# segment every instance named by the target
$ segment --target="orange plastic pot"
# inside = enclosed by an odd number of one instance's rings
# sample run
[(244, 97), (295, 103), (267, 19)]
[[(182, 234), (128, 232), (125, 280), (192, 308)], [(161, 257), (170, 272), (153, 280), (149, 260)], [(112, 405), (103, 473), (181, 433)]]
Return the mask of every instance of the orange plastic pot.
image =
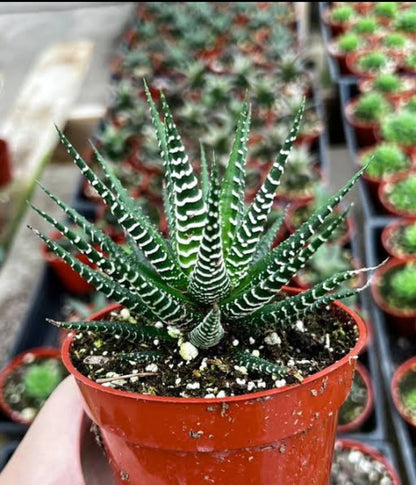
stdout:
[(379, 125), (379, 122), (365, 122), (361, 121), (354, 116), (354, 111), (359, 99), (355, 98), (348, 103), (345, 108), (345, 116), (348, 122), (351, 126), (355, 132), (357, 138), (357, 142), (360, 147), (364, 147), (375, 144), (377, 142), (375, 132)]
[(366, 422), (369, 418), (374, 408), (374, 393), (370, 375), (367, 369), (363, 365), (358, 362), (356, 367), (356, 371), (360, 376), (367, 390), (367, 400), (364, 408), (360, 415), (350, 422), (338, 426), (338, 433), (350, 433), (355, 431), (361, 428)]
[(7, 143), (4, 139), (0, 139), (0, 187), (7, 185), (12, 179), (11, 164), (11, 158), (9, 149)]
[(397, 183), (406, 180), (410, 176), (416, 175), (416, 168), (412, 168), (405, 172), (400, 172), (390, 177), (379, 185), (378, 192), (378, 197), (381, 204), (385, 212), (394, 216), (411, 218), (416, 219), (416, 210), (412, 212), (409, 212), (398, 208), (391, 203), (388, 197), (389, 190)]
[(383, 279), (387, 273), (401, 266), (404, 266), (410, 262), (399, 259), (390, 259), (388, 262), (378, 269), (377, 269), (371, 282), (371, 288), (373, 297), (377, 304), (387, 316), (388, 323), (396, 334), (404, 336), (414, 336), (416, 333), (416, 308), (412, 311), (405, 311), (399, 308), (392, 307), (385, 302), (380, 291), (381, 284)]
[(9, 419), (15, 422), (27, 425), (32, 423), (33, 419), (27, 419), (18, 411), (11, 408), (4, 398), (3, 390), (8, 377), (12, 374), (21, 366), (29, 361), (54, 358), (59, 359), (61, 354), (57, 348), (47, 347), (37, 347), (25, 351), (19, 354), (5, 367), (0, 371), (0, 409)]
[(399, 366), (395, 372), (391, 384), (391, 392), (393, 401), (396, 408), (399, 413), (404, 420), (412, 427), (414, 432), (416, 432), (416, 420), (409, 415), (406, 411), (401, 398), (400, 391), (400, 384), (402, 380), (408, 373), (412, 372), (416, 372), (416, 357), (412, 357)]
[[(339, 409), (349, 393), (358, 354), (366, 341), (365, 323), (354, 312), (338, 302), (333, 308), (344, 309), (339, 315), (353, 320), (359, 332), (358, 342), (346, 356), (327, 368), (305, 379), (302, 384), (240, 396), (214, 399), (192, 398), (171, 398), (143, 395), (103, 387), (80, 374), (71, 362), (70, 351), (73, 339), (70, 335), (64, 343), (62, 353), (64, 364), (75, 378), (85, 400), (87, 413), (100, 428), (117, 485), (188, 485), (203, 484), (228, 485), (233, 484), (256, 485), (328, 485)], [(91, 321), (103, 318), (119, 306), (114, 305), (92, 316)], [(298, 290), (286, 289), (293, 294)]]
[(381, 240), (383, 247), (389, 255), (395, 258), (405, 260), (416, 260), (416, 254), (412, 254), (403, 252), (399, 250), (393, 245), (391, 241), (391, 237), (398, 231), (407, 226), (415, 224), (415, 219), (400, 219), (387, 225), (383, 230), (381, 236)]
[[(41, 249), (44, 259), (48, 263), (60, 280), (66, 289), (71, 293), (79, 295), (83, 295), (91, 293), (94, 289), (94, 286), (89, 283), (85, 280), (73, 269), (67, 263), (50, 251), (48, 247), (44, 244), (42, 244)], [(87, 257), (80, 253), (76, 253), (75, 256), (81, 262), (91, 267), (94, 267)], [(56, 241), (63, 236), (58, 232), (54, 232), (49, 238)]]

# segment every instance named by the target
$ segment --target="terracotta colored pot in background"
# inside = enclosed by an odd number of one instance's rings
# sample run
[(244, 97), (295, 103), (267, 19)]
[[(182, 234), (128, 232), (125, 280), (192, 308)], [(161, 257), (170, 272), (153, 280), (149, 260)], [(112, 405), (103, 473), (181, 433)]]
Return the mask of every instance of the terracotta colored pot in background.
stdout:
[(374, 408), (374, 393), (370, 375), (367, 369), (363, 365), (358, 362), (356, 367), (356, 371), (360, 376), (367, 390), (367, 401), (365, 406), (361, 414), (356, 418), (352, 421), (343, 425), (338, 425), (338, 433), (349, 433), (357, 430), (363, 426), (369, 418)]
[[(414, 77), (406, 76), (401, 76), (405, 82), (409, 84), (409, 89), (400, 92), (394, 93), (382, 93), (388, 101), (389, 100), (392, 104), (398, 105), (396, 104), (409, 99), (416, 94), (416, 80)], [(374, 91), (372, 85), (374, 79), (360, 79), (359, 82), (359, 91), (362, 93), (366, 93)]]
[[(406, 155), (411, 159), (411, 163), (408, 169), (401, 171), (384, 178), (385, 179), (370, 176), (366, 171), (362, 175), (362, 179), (367, 186), (373, 201), (379, 210), (383, 211), (385, 210), (379, 198), (379, 188), (382, 182), (389, 180), (399, 175), (406, 174), (414, 167), (415, 163), (415, 157), (410, 155), (407, 152)], [(378, 146), (376, 145), (360, 150), (357, 157), (356, 162), (357, 169), (361, 169), (363, 165), (361, 161), (366, 155), (375, 149)]]
[(337, 46), (338, 38), (334, 38), (336, 39), (331, 40), (328, 45), (328, 51), (331, 57), (332, 57), (337, 61), (340, 73), (344, 75), (351, 75), (352, 73), (347, 65), (346, 60), (347, 53), (341, 52), (337, 49)]
[(416, 254), (400, 253), (391, 245), (390, 240), (391, 236), (397, 231), (403, 227), (415, 224), (416, 221), (413, 219), (400, 219), (389, 224), (383, 229), (381, 236), (381, 241), (384, 248), (387, 253), (391, 256), (398, 259), (407, 260), (416, 260)]
[(414, 372), (416, 371), (416, 357), (413, 357), (405, 362), (397, 368), (393, 376), (391, 384), (391, 392), (394, 404), (397, 410), (403, 419), (416, 431), (416, 420), (411, 418), (405, 411), (401, 398), (399, 390), (400, 383), (404, 376), (411, 371)]
[(26, 363), (28, 358), (37, 360), (55, 358), (60, 359), (60, 353), (59, 349), (46, 347), (36, 347), (23, 352), (18, 355), (0, 371), (0, 407), (3, 413), (10, 419), (18, 423), (29, 425), (34, 419), (29, 420), (25, 419), (18, 411), (12, 409), (8, 404), (4, 398), (3, 391), (6, 381), (10, 375), (18, 369), (22, 364)]
[(12, 164), (10, 152), (7, 142), (3, 139), (0, 138), (0, 187), (7, 185), (12, 179), (12, 170), (11, 168)]
[[(312, 201), (314, 197), (313, 192), (309, 195), (304, 195), (300, 196), (295, 194), (285, 193), (280, 193), (278, 192), (275, 196), (275, 200), (281, 202), (289, 202), (293, 203), (295, 202), (304, 203), (308, 203)], [(321, 183), (325, 184), (325, 180), (321, 169), (317, 166), (313, 166), (313, 171), (318, 174)], [(282, 188), (282, 186), (279, 187)]]
[(351, 440), (345, 439), (341, 439), (336, 441), (336, 446), (342, 449), (348, 449), (360, 451), (364, 454), (369, 456), (375, 460), (383, 464), (388, 471), (392, 480), (393, 485), (401, 485), (401, 482), (397, 473), (393, 466), (381, 452), (374, 448), (360, 441)]
[(377, 304), (387, 316), (387, 323), (394, 333), (404, 336), (412, 336), (416, 334), (416, 309), (412, 312), (406, 312), (388, 305), (384, 300), (380, 292), (380, 287), (382, 279), (386, 274), (388, 272), (401, 266), (405, 266), (409, 261), (405, 261), (396, 259), (391, 259), (385, 264), (376, 270), (376, 271), (371, 282), (371, 289), (373, 297)]
[(358, 101), (356, 97), (355, 99), (350, 100), (345, 107), (345, 116), (348, 122), (351, 126), (355, 132), (357, 140), (357, 144), (361, 147), (366, 147), (374, 144), (377, 140), (375, 133), (379, 126), (379, 122), (364, 122), (359, 120), (355, 117), (354, 112), (356, 105)]
[[(360, 70), (358, 66), (358, 61), (361, 56), (369, 53), (374, 51), (371, 49), (365, 49), (347, 54), (346, 59), (346, 63), (348, 70), (358, 77), (361, 78), (373, 78), (377, 76), (381, 71), (373, 72), (365, 72)], [(391, 61), (391, 65), (381, 72), (395, 72), (399, 64), (399, 61), (389, 56)]]
[[(296, 485), (328, 485), (339, 408), (346, 398), (350, 389), (357, 356), (366, 341), (366, 330), (362, 319), (340, 303), (334, 303), (336, 307), (343, 309), (359, 328), (359, 339), (354, 348), (338, 362), (304, 380), (302, 384), (240, 396), (214, 399), (188, 398), (173, 398), (143, 395), (106, 388), (88, 379), (77, 371), (71, 362), (70, 353), (73, 337), (66, 338), (62, 352), (64, 364), (74, 376), (86, 402), (88, 414), (100, 427), (117, 483), (122, 485), (128, 475), (130, 485), (192, 485), (206, 482), (221, 485), (240, 483), (247, 485), (274, 485), (278, 483)], [(120, 306), (113, 306), (92, 316), (91, 320), (98, 320)], [(294, 295), (297, 290), (287, 289)]]
[[(52, 268), (68, 291), (74, 294), (81, 295), (90, 293), (94, 290), (94, 286), (90, 284), (85, 280), (63, 260), (50, 251), (48, 247), (42, 243), (41, 248), (42, 254), (45, 260)], [(74, 256), (83, 263), (91, 267), (95, 267), (89, 261), (87, 257), (80, 253), (76, 253)], [(50, 235), (50, 239), (56, 241), (63, 237), (59, 232), (54, 232)]]
[[(298, 209), (305, 208), (309, 206), (313, 202), (306, 202), (298, 201), (291, 204), (287, 211), (286, 217), (284, 222), (287, 229), (290, 234), (294, 233), (297, 229), (292, 222), (294, 215)], [(347, 230), (340, 238), (335, 241), (338, 245), (343, 246), (349, 243), (355, 232), (355, 225), (353, 220), (349, 215), (346, 219), (347, 226)], [(338, 210), (335, 212), (340, 213)]]
[(350, 23), (342, 23), (333, 21), (330, 17), (331, 15), (331, 8), (326, 8), (323, 13), (322, 15), (322, 19), (324, 23), (330, 27), (331, 31), (333, 37), (337, 36), (345, 32), (349, 29), (350, 25)]
[(397, 208), (389, 201), (386, 191), (391, 185), (408, 178), (410, 174), (415, 175), (416, 173), (416, 169), (412, 169), (405, 172), (401, 172), (395, 175), (384, 181), (379, 185), (378, 192), (378, 197), (381, 204), (384, 210), (387, 214), (391, 214), (395, 216), (407, 218), (416, 218), (416, 210), (412, 213), (401, 210)]

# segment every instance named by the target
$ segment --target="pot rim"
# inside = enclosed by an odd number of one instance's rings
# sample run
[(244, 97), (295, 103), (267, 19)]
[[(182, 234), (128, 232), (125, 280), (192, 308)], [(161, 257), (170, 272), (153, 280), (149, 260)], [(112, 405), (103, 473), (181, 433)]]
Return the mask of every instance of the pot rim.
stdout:
[[(358, 339), (355, 345), (344, 357), (318, 372), (307, 377), (300, 383), (259, 392), (221, 398), (192, 398), (161, 396), (152, 396), (105, 387), (88, 378), (79, 372), (72, 363), (70, 356), (70, 350), (74, 337), (74, 333), (70, 333), (64, 341), (62, 348), (62, 361), (69, 372), (79, 381), (89, 387), (102, 392), (107, 392), (116, 396), (132, 399), (150, 402), (160, 402), (175, 404), (192, 404), (199, 405), (208, 403), (236, 403), (244, 401), (270, 397), (280, 394), (291, 392), (301, 386), (319, 380), (352, 360), (356, 360), (362, 348), (365, 344), (367, 340), (367, 330), (364, 322), (361, 317), (352, 310), (337, 300), (332, 304), (344, 311), (353, 321), (359, 332)], [(114, 304), (92, 315), (88, 320), (95, 320), (110, 312), (123, 307), (119, 304)], [(302, 290), (283, 286), (283, 290), (295, 293), (301, 292)]]
[(385, 192), (388, 186), (394, 184), (401, 181), (405, 179), (411, 175), (416, 175), (416, 167), (411, 167), (405, 172), (399, 172), (396, 174), (381, 182), (378, 188), (378, 196), (381, 203), (384, 208), (387, 212), (396, 216), (412, 219), (416, 219), (416, 210), (414, 213), (410, 213), (403, 210), (395, 207), (389, 200)]
[(341, 433), (345, 433), (353, 431), (359, 428), (366, 422), (373, 411), (374, 407), (374, 392), (371, 378), (369, 372), (365, 366), (359, 362), (357, 362), (356, 371), (362, 379), (368, 392), (367, 399), (365, 406), (363, 410), (356, 418), (349, 422), (342, 425), (338, 425), (337, 431)]
[(390, 475), (393, 480), (393, 485), (401, 485), (401, 481), (395, 468), (391, 462), (377, 449), (363, 442), (350, 439), (337, 439), (335, 445), (341, 446), (343, 449), (347, 448), (354, 449), (358, 450), (370, 456), (378, 461), (384, 465), (390, 474)]
[(393, 375), (390, 388), (393, 401), (397, 411), (400, 415), (408, 424), (414, 428), (416, 428), (416, 419), (412, 419), (405, 411), (403, 404), (400, 398), (399, 385), (402, 379), (409, 371), (416, 370), (416, 356), (407, 360), (400, 365), (396, 370)]
[(0, 408), (6, 415), (11, 420), (22, 424), (29, 425), (34, 421), (30, 420), (24, 419), (19, 411), (12, 409), (8, 404), (4, 398), (3, 391), (6, 380), (24, 361), (26, 355), (33, 354), (37, 358), (52, 358), (61, 359), (61, 354), (58, 348), (50, 347), (46, 346), (44, 347), (36, 347), (25, 350), (14, 357), (0, 372)]
[(398, 254), (393, 246), (389, 242), (391, 235), (398, 231), (403, 227), (407, 227), (411, 225), (415, 224), (415, 219), (404, 217), (393, 221), (383, 228), (381, 236), (381, 240), (383, 247), (388, 254), (393, 257), (397, 259), (406, 260), (412, 260), (416, 259), (416, 254), (411, 254), (405, 253), (402, 255)]
[(412, 319), (416, 317), (416, 309), (410, 312), (405, 312), (401, 310), (391, 306), (386, 303), (382, 297), (379, 290), (379, 285), (380, 281), (384, 276), (387, 272), (399, 266), (404, 266), (410, 263), (415, 265), (415, 261), (410, 259), (406, 259), (390, 258), (386, 263), (375, 271), (374, 276), (371, 282), (371, 289), (372, 295), (377, 305), (386, 313), (395, 317), (402, 318)]

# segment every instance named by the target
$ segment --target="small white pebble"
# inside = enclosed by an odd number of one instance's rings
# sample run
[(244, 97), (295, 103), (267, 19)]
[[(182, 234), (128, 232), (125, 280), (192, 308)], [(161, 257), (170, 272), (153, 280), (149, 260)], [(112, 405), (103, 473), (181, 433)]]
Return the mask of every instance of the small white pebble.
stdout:
[(130, 312), (127, 308), (123, 308), (120, 312), (120, 317), (124, 320), (128, 320), (130, 317)]
[(131, 377), (130, 380), (131, 383), (137, 382), (139, 379), (139, 378), (135, 376), (136, 377)]
[(216, 397), (215, 394), (211, 393), (209, 393), (205, 395), (204, 398), (214, 398)]
[(158, 329), (165, 327), (164, 326), (162, 322), (156, 322), (155, 324), (155, 328), (159, 328)]
[(252, 355), (255, 357), (260, 357), (260, 353), (259, 350), (256, 349), (252, 351)]
[(181, 383), (181, 378), (177, 377), (179, 378), (176, 378), (175, 383), (177, 386)]
[(256, 386), (256, 385), (253, 381), (249, 381), (251, 382), (248, 382), (247, 386), (247, 390), (249, 391), (253, 390)]
[(156, 373), (158, 371), (158, 367), (157, 364), (153, 363), (151, 363), (145, 367), (145, 371), (147, 372)]
[(157, 339), (156, 338), (153, 342), (154, 345), (157, 346), (159, 345), (159, 340)]
[(218, 392), (216, 396), (217, 398), (221, 398), (226, 397), (226, 394), (224, 390), (222, 390)]
[(273, 332), (269, 334), (264, 338), (265, 343), (269, 345), (279, 345), (281, 344), (281, 340), (277, 333), (275, 332)]
[(180, 346), (180, 348), (179, 352), (181, 356), (185, 361), (189, 361), (195, 359), (198, 355), (198, 349), (190, 342), (183, 342)]
[(284, 387), (286, 384), (286, 380), (284, 379), (279, 379), (281, 380), (276, 380), (275, 383), (275, 387), (278, 388)]
[(255, 339), (253, 337), (249, 337), (249, 341), (250, 345), (254, 345), (255, 341)]
[(300, 332), (304, 332), (305, 331), (304, 322), (300, 320), (299, 319), (296, 323), (296, 327)]
[(193, 383), (189, 383), (186, 385), (186, 389), (191, 390), (195, 390), (200, 389), (200, 384), (199, 382), (195, 382)]
[(236, 378), (236, 383), (241, 386), (245, 386), (246, 384), (246, 379), (238, 378)]
[(239, 345), (239, 340), (235, 339), (234, 339), (232, 343), (233, 346), (235, 347)]

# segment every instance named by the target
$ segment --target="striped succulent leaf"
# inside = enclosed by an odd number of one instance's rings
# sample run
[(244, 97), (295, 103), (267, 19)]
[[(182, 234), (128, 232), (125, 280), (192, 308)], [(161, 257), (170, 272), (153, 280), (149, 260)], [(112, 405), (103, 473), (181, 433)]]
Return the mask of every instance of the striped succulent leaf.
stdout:
[(147, 217), (140, 213), (138, 206), (135, 211), (130, 210), (122, 201), (120, 196), (115, 195), (96, 175), (81, 157), (58, 128), (57, 129), (62, 142), (83, 174), (109, 207), (114, 216), (117, 217), (118, 222), (133, 239), (143, 251), (146, 256), (154, 267), (167, 282), (182, 281), (182, 277), (165, 241), (155, 228), (150, 225)]
[(284, 222), (286, 215), (287, 211), (283, 210), (276, 218), (276, 219), (264, 235), (263, 235), (258, 244), (255, 252), (252, 259), (253, 264), (254, 264), (264, 259), (268, 253), (272, 248), (274, 242)]
[(274, 363), (266, 359), (259, 357), (254, 356), (247, 352), (239, 351), (235, 353), (234, 359), (239, 366), (245, 367), (249, 371), (251, 371), (261, 375), (269, 375), (274, 377), (272, 378), (282, 378), (288, 375), (288, 369), (283, 366)]
[(189, 341), (198, 348), (207, 349), (216, 345), (220, 342), (224, 335), (224, 330), (221, 324), (221, 311), (216, 303), (213, 308), (206, 316), (202, 322), (189, 333)]
[(217, 166), (213, 162), (211, 177), (211, 183), (208, 200), (207, 218), (199, 248), (197, 260), (193, 271), (190, 278), (190, 283), (188, 289), (189, 294), (197, 301), (208, 305), (219, 301), (229, 294), (231, 288), (229, 276), (226, 270), (221, 239), (221, 217), (219, 209), (220, 188), (219, 183)]
[[(264, 323), (275, 323), (278, 321), (290, 322), (297, 318), (301, 314), (305, 314), (314, 305), (320, 306), (320, 301), (323, 306), (333, 295), (328, 293), (338, 288), (343, 283), (356, 277), (363, 272), (375, 271), (379, 266), (375, 267), (353, 270), (335, 274), (335, 275), (316, 285), (312, 288), (295, 296), (285, 299), (263, 308), (253, 315), (253, 319), (262, 321)], [(354, 288), (346, 291), (349, 294), (342, 297), (350, 296), (360, 291)], [(332, 300), (336, 300), (339, 294)], [(365, 285), (361, 290), (366, 289)]]
[(198, 181), (196, 177), (167, 104), (166, 100), (162, 94), (162, 106), (165, 119), (165, 130), (167, 142), (169, 168), (171, 175), (171, 180), (173, 185), (176, 223), (176, 252), (178, 256), (180, 266), (187, 274), (191, 273), (196, 261), (199, 248), (202, 239), (202, 235), (206, 220), (206, 207), (203, 198), (202, 192), (198, 185)]
[[(175, 207), (174, 186), (171, 173), (171, 166), (169, 162), (167, 141), (165, 127), (160, 118), (159, 113), (153, 100), (146, 82), (144, 81), (145, 92), (151, 115), (153, 125), (156, 132), (156, 137), (163, 164), (164, 172), (164, 206), (169, 228), (169, 234), (173, 241), (176, 241), (177, 237), (177, 233), (175, 211)], [(173, 244), (175, 252), (177, 245)]]
[(232, 279), (233, 283), (237, 285), (245, 275), (246, 275), (260, 239), (264, 231), (274, 200), (276, 191), (280, 183), (280, 179), (284, 172), (288, 157), (295, 141), (303, 115), (304, 109), (304, 102), (303, 102), (296, 116), (292, 127), (276, 159), (265, 180), (237, 228), (236, 234), (226, 260), (227, 266)]
[(242, 106), (237, 125), (236, 133), (232, 150), (222, 184), (221, 204), (222, 222), (222, 236), (224, 251), (226, 255), (231, 245), (238, 225), (244, 212), (245, 171), (247, 150), (251, 119), (251, 112), (246, 99)]
[(204, 201), (207, 201), (208, 196), (209, 192), (210, 183), (209, 180), (209, 174), (208, 165), (207, 161), (204, 147), (201, 142), (200, 147), (201, 169), (201, 181), (203, 197)]
[(77, 331), (88, 331), (116, 337), (118, 336), (135, 343), (144, 341), (157, 339), (164, 340), (171, 340), (171, 338), (165, 329), (159, 329), (151, 325), (140, 325), (123, 322), (118, 322), (113, 320), (103, 321), (58, 321), (47, 319), (48, 322), (60, 328)]
[(239, 295), (234, 299), (225, 304), (223, 310), (224, 314), (234, 319), (239, 319), (251, 314), (263, 307), (271, 301), (282, 287), (289, 282), (296, 272), (303, 268), (308, 259), (330, 238), (332, 234), (343, 221), (345, 216), (343, 214), (335, 218), (319, 236), (312, 241), (298, 253), (287, 260), (285, 264), (281, 264), (279, 260), (275, 262), (275, 266), (274, 271), (269, 274), (265, 272), (264, 276), (250, 286), (248, 290)]
[(148, 364), (157, 362), (161, 360), (164, 356), (163, 352), (159, 351), (139, 351), (141, 352), (124, 353), (118, 354), (117, 357), (121, 360), (132, 361), (136, 363), (144, 364)]

